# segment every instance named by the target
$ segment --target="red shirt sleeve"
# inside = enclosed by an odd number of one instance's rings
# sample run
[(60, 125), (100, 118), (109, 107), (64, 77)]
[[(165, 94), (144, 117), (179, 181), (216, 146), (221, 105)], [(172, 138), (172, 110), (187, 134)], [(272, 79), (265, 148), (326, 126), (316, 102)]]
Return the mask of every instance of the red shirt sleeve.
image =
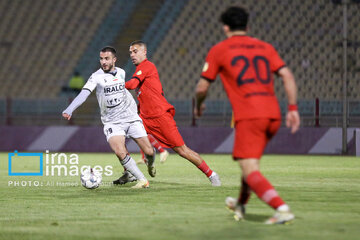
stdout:
[(125, 84), (125, 88), (128, 89), (132, 90), (133, 89), (137, 88), (140, 83), (141, 82), (137, 79), (133, 78), (132, 79), (126, 82)]
[(269, 55), (270, 61), (270, 67), (272, 72), (278, 72), (281, 68), (286, 66), (285, 62), (283, 61), (273, 46), (270, 45), (270, 52), (269, 50), (270, 57)]
[(218, 73), (220, 69), (219, 62), (218, 64), (217, 58), (220, 56), (217, 56), (216, 52), (217, 52), (215, 47), (211, 48), (207, 55), (205, 64), (204, 64), (202, 72), (201, 77), (211, 82), (212, 82), (215, 80)]
[(135, 72), (130, 80), (125, 83), (125, 88), (128, 89), (134, 89), (136, 88), (144, 81), (145, 77), (146, 76), (144, 67), (142, 67), (138, 66), (135, 71)]

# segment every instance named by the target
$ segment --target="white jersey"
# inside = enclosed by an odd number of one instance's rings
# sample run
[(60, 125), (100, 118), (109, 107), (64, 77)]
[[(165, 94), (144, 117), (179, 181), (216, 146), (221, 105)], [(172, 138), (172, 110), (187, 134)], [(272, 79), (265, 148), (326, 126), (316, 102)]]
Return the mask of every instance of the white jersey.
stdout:
[(130, 122), (138, 120), (141, 120), (137, 113), (137, 107), (136, 103), (134, 99), (130, 93), (125, 87), (125, 72), (123, 69), (116, 67), (116, 72), (115, 76), (110, 73), (105, 73), (101, 68), (92, 74), (83, 88), (92, 91), (96, 88), (96, 94), (100, 109), (101, 115), (101, 119), (103, 124), (111, 123)]

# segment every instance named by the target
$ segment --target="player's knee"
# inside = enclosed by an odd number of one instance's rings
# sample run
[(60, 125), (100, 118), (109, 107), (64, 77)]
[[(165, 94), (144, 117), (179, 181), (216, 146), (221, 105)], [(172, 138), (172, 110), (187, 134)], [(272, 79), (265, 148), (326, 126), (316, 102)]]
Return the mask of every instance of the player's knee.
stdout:
[(240, 166), (242, 170), (243, 175), (245, 178), (253, 172), (261, 170), (259, 168), (259, 160), (257, 159), (251, 158), (249, 159), (243, 159), (239, 161), (240, 165)]
[(186, 158), (188, 158), (189, 150), (184, 144), (183, 146), (177, 147), (174, 148), (174, 151), (178, 153), (181, 157)]
[(126, 157), (127, 153), (127, 151), (121, 148), (118, 148), (114, 150), (115, 153), (120, 160), (124, 159)]

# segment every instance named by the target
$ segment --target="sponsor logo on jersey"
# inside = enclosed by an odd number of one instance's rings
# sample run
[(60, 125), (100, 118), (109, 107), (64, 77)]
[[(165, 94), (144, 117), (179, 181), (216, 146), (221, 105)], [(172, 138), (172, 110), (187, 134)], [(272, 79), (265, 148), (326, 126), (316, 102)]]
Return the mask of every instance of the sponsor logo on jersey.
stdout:
[(105, 94), (109, 93), (118, 92), (124, 90), (124, 86), (123, 84), (119, 84), (117, 85), (106, 87), (104, 87), (104, 92)]

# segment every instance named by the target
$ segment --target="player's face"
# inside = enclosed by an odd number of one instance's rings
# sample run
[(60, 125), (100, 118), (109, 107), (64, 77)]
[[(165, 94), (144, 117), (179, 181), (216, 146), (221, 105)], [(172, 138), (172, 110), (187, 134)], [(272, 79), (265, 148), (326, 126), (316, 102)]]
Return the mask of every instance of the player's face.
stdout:
[(146, 59), (146, 56), (147, 52), (145, 47), (141, 45), (132, 45), (129, 50), (130, 56), (131, 59), (134, 65), (138, 65), (139, 64)]
[(103, 71), (106, 72), (114, 71), (115, 70), (115, 66), (116, 58), (112, 53), (107, 51), (108, 52), (100, 52), (100, 64)]

